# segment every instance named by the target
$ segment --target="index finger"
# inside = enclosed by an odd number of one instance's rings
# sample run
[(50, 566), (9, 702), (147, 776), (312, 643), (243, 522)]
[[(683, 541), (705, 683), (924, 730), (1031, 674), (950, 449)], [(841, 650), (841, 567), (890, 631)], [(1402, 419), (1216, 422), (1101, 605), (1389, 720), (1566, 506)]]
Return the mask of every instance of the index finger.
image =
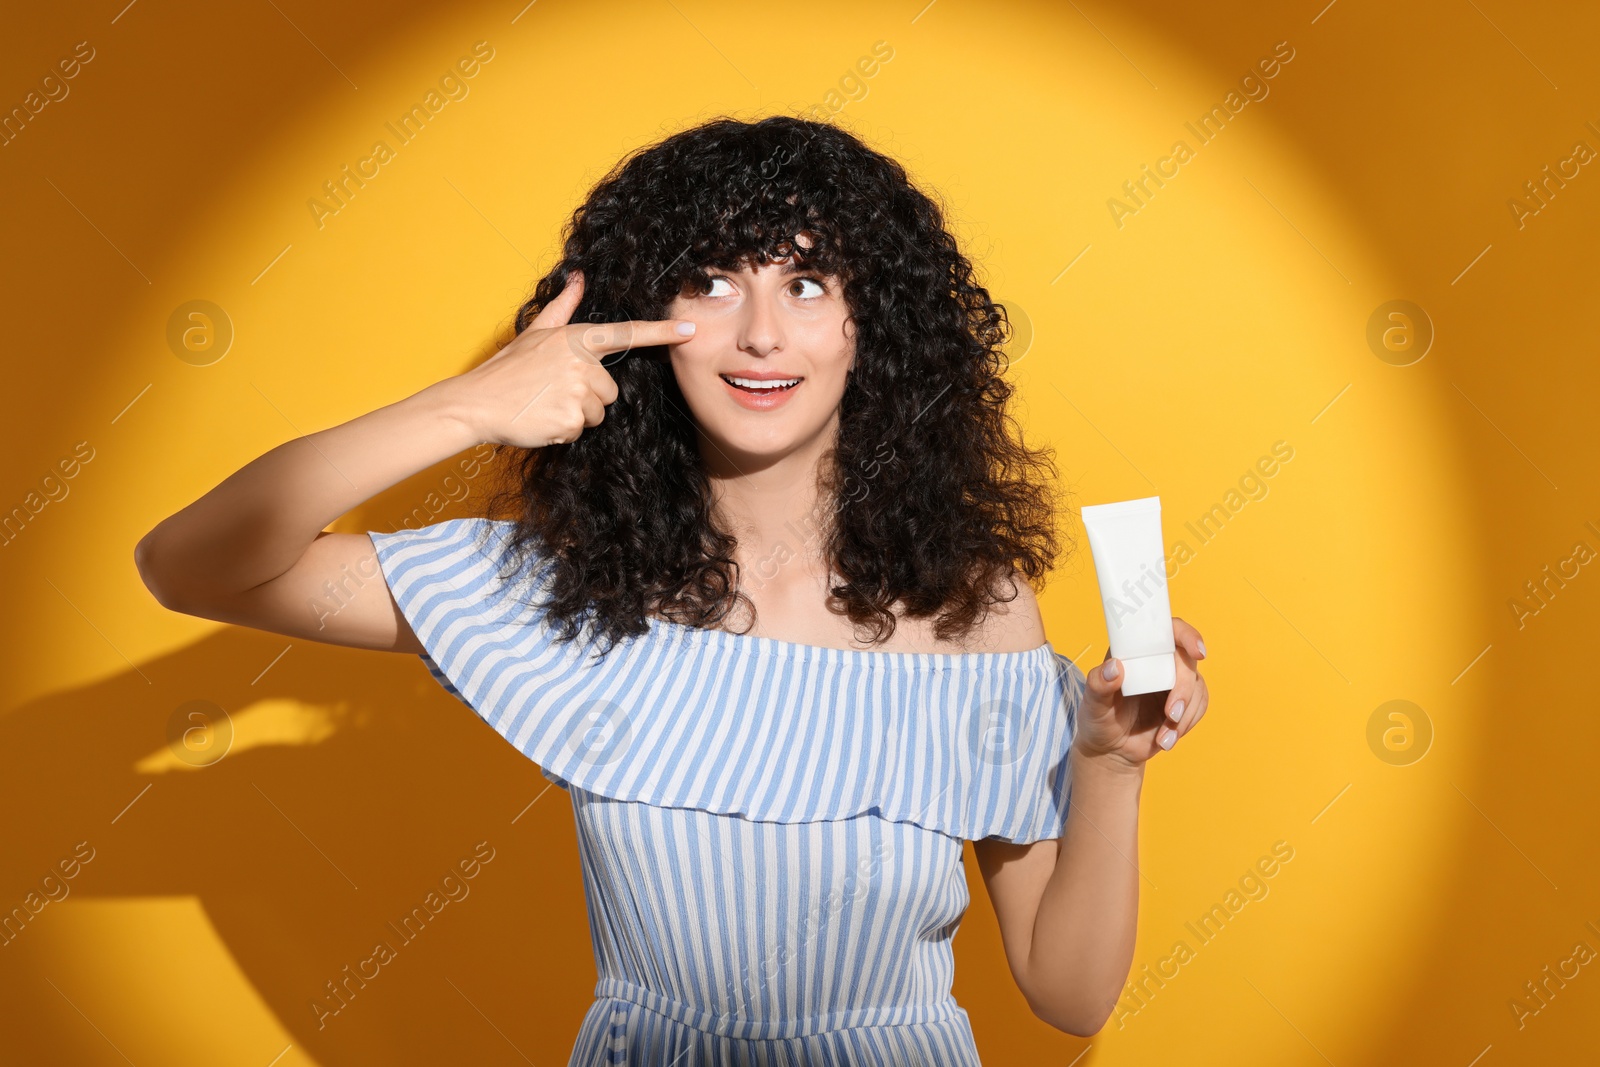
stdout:
[(1204, 642), (1198, 630), (1190, 624), (1178, 617), (1173, 616), (1174, 636), (1192, 658), (1197, 660), (1205, 658), (1206, 654)]
[(600, 357), (612, 353), (653, 346), (678, 344), (688, 340), (694, 335), (695, 325), (691, 320), (627, 320), (616, 322), (588, 324), (569, 328), (574, 351), (600, 362)]

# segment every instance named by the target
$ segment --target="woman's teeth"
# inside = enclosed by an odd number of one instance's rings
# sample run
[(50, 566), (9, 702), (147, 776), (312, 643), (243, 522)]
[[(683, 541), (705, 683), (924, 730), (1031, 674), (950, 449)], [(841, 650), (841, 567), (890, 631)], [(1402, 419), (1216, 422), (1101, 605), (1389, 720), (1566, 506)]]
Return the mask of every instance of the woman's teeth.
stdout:
[(786, 389), (798, 385), (802, 378), (759, 380), (722, 375), (723, 380), (738, 388), (754, 391), (768, 391)]

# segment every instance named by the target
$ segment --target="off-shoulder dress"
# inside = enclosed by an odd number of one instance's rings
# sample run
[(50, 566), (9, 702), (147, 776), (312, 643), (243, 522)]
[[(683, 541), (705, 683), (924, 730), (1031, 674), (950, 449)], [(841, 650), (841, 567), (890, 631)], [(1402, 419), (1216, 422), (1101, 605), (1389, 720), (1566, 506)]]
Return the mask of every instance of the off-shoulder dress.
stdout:
[(369, 531), (385, 581), (424, 648), (431, 675), (571, 795), (598, 980), (568, 1065), (978, 1065), (968, 1014), (952, 997), (953, 939), (969, 902), (962, 842), (990, 837), (1026, 843), (1061, 836), (1069, 804), (1069, 751), (1085, 675), (1048, 643), (1024, 652), (914, 653), (820, 647), (660, 621), (599, 657), (584, 643), (559, 643), (537, 607), (545, 566), (536, 554), (514, 568), (504, 550), (510, 521), (467, 517), (394, 532)]

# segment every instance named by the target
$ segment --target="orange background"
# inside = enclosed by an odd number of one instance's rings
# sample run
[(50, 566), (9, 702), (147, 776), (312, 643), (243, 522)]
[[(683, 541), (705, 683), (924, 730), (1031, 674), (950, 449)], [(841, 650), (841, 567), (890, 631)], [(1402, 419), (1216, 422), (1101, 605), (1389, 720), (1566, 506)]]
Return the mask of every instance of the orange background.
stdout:
[[(0, 508), (15, 517), (0, 550), (0, 592), (10, 607), (0, 725), (0, 909), (20, 908), (82, 841), (93, 855), (0, 950), (1, 1063), (30, 1064), (564, 1063), (594, 981), (571, 812), (535, 768), (433, 682), (417, 660), (284, 639), (163, 611), (139, 583), (131, 553), (140, 535), (269, 447), (394, 401), (493, 352), (534, 280), (553, 264), (560, 222), (621, 154), (699, 120), (823, 108), (943, 196), (966, 247), (1021, 327), (1012, 354), (1028, 432), (1054, 445), (1074, 506), (1159, 494), (1174, 556), (1173, 607), (1207, 636), (1213, 704), (1202, 727), (1152, 763), (1142, 804), (1140, 936), (1131, 979), (1166, 969), (1089, 1041), (1034, 1020), (1011, 981), (975, 863), (955, 985), (988, 1063), (1552, 1064), (1592, 1058), (1600, 1003), (1593, 672), (1600, 594), (1592, 323), (1600, 179), (1575, 160), (1561, 186), (1542, 171), (1600, 143), (1595, 10), (1588, 5), (1027, 3), (539, 3), (183, 5), (111, 2), (13, 11), (0, 42), (0, 108), (39, 107), (0, 149), (8, 383)], [(311, 1002), (482, 840), (496, 851), (459, 900), (320, 1031)], [(308, 205), (481, 40), (494, 57), (321, 226)], [(1086, 666), (1104, 652), (1104, 621), (1082, 533), (1043, 597), (1051, 642)], [(468, 511), (446, 465), (386, 492), (338, 523), (353, 532)], [(222, 759), (196, 767), (169, 731), (191, 700), (225, 709), (233, 740)], [(173, 312), (195, 299), (214, 303), (234, 336), (215, 361), (168, 342)], [(1293, 54), (1209, 142), (1188, 130), (1282, 41)], [(1408, 300), (1435, 334), (1420, 359), (1397, 319), (1387, 347), (1367, 341), (1375, 311)], [(1181, 139), (1192, 155), (1135, 202), (1124, 192)], [(1278, 841), (1291, 853), (1252, 899), (1228, 895)], [(1232, 908), (1222, 933), (1203, 943), (1188, 927), (1217, 904)], [(82, 40), (94, 51), (63, 83), (42, 82)]]

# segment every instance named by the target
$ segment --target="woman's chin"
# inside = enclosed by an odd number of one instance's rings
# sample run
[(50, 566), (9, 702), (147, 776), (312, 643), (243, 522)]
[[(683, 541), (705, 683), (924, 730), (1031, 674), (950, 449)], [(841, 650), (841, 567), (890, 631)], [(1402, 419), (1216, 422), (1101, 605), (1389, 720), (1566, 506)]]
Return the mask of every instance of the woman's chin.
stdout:
[(704, 445), (702, 453), (714, 470), (719, 466), (733, 469), (721, 473), (747, 473), (767, 467), (807, 450), (807, 446), (818, 439), (818, 433), (798, 433), (791, 427), (772, 425), (752, 425), (740, 418), (734, 425), (701, 426), (701, 435)]

